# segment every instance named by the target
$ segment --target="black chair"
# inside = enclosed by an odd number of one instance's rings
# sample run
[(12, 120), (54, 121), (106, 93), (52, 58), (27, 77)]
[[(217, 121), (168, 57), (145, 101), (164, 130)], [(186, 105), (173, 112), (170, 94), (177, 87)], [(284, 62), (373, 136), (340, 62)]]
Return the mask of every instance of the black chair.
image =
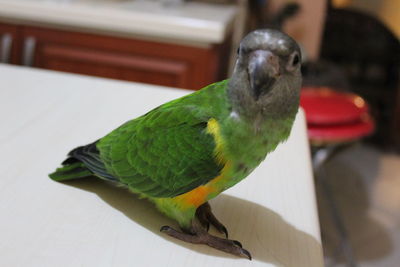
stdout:
[(381, 22), (376, 18), (360, 11), (348, 9), (336, 9), (329, 6), (327, 13), (325, 27), (322, 40), (320, 57), (324, 60), (332, 62), (341, 67), (347, 78), (350, 84), (349, 88), (355, 93), (365, 98), (371, 106), (373, 115), (376, 119), (377, 125), (377, 129), (373, 139), (375, 143), (391, 148), (395, 145), (400, 145), (400, 134), (396, 128), (395, 122), (399, 121), (399, 114), (396, 114), (396, 110), (400, 104), (399, 97), (400, 47), (400, 43), (396, 36)]

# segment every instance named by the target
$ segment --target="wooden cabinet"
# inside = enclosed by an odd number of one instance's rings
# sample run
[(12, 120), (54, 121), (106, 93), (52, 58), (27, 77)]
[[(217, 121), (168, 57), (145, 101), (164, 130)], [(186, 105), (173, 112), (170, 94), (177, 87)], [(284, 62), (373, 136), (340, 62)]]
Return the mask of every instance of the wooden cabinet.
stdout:
[(224, 44), (207, 47), (197, 47), (136, 39), (67, 31), (21, 25), (21, 26), (4, 25), (0, 24), (0, 30), (9, 27), (14, 28), (17, 41), (13, 51), (13, 62), (40, 68), (90, 75), (176, 87), (194, 89), (198, 89), (212, 82), (225, 78), (227, 69), (229, 46), (229, 37)]
[(20, 48), (20, 45), (19, 40), (20, 42), (19, 33), (19, 27), (13, 25), (3, 24), (0, 23), (0, 63), (12, 63), (17, 64), (19, 61), (19, 54), (18, 52)]

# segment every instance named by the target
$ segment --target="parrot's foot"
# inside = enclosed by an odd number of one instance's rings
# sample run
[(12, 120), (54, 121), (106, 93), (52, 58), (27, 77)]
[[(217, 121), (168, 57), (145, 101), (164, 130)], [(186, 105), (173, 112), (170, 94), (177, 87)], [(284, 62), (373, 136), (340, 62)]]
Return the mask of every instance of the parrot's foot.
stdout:
[(228, 238), (228, 232), (225, 226), (221, 223), (219, 221), (214, 215), (211, 210), (211, 207), (208, 202), (206, 202), (197, 208), (196, 213), (196, 215), (199, 221), (204, 228), (208, 231), (211, 223), (219, 232), (225, 234), (226, 238)]
[(186, 233), (180, 232), (176, 230), (169, 226), (162, 226), (160, 231), (165, 233), (173, 237), (183, 241), (195, 244), (204, 244), (214, 248), (234, 255), (248, 258), (250, 260), (252, 259), (251, 255), (247, 250), (243, 249), (241, 243), (235, 240), (226, 239), (218, 237), (211, 235), (200, 225), (195, 221), (193, 221), (191, 229)]

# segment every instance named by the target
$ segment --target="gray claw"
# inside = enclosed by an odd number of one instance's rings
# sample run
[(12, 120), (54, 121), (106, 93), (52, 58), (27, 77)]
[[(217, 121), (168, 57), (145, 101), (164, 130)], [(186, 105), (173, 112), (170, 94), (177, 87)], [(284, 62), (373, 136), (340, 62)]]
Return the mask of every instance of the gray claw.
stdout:
[(250, 253), (248, 253), (250, 252), (244, 249), (242, 249), (242, 252), (251, 262), (252, 258), (252, 257)]
[(227, 240), (228, 238), (228, 232), (226, 228), (226, 227), (221, 224), (222, 228), (221, 226), (221, 229), (218, 229), (219, 231), (225, 234)]
[(241, 248), (242, 248), (242, 244), (238, 241), (236, 240), (232, 240), (233, 243)]
[(221, 223), (219, 221), (214, 215), (211, 210), (211, 207), (208, 202), (206, 202), (197, 209), (196, 214), (197, 217), (201, 224), (205, 229), (209, 230), (210, 224), (214, 226), (219, 232), (224, 234), (225, 236), (227, 240), (228, 238), (228, 232), (225, 226)]

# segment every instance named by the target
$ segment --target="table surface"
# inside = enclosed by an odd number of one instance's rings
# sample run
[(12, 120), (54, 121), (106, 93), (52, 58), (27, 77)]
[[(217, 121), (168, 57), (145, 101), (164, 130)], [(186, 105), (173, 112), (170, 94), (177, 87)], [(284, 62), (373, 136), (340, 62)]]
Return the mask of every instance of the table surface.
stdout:
[(231, 238), (239, 240), (252, 253), (253, 261), (232, 256), (205, 246), (188, 244), (173, 239), (159, 232), (160, 225), (177, 225), (163, 216), (147, 200), (141, 200), (123, 189), (114, 187), (94, 178), (85, 179), (62, 183), (52, 181), (47, 175), (57, 167), (70, 149), (96, 140), (124, 122), (144, 113), (160, 104), (188, 93), (182, 90), (18, 67), (0, 64), (0, 152), (0, 252), (0, 266), (50, 266), (119, 266), (269, 266), (314, 267), (323, 266), (322, 253), (313, 181), (303, 112), (299, 112), (290, 137), (287, 142), (279, 146), (248, 178), (211, 201), (215, 215), (227, 226)]
[(149, 39), (189, 44), (187, 45), (203, 46), (223, 42), (227, 34), (231, 29), (237, 10), (236, 6), (228, 5), (220, 5), (205, 3), (188, 2), (183, 4), (167, 6), (158, 1), (139, 0), (0, 0), (0, 18), (12, 20), (26, 24), (41, 25), (65, 29), (78, 30), (103, 33), (113, 35)]

